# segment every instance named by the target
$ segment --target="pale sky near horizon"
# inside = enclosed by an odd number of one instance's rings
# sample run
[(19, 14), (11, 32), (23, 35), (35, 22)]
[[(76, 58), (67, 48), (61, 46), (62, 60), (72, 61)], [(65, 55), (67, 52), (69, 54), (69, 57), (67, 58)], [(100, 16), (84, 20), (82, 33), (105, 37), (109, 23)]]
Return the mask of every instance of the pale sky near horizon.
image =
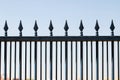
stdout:
[[(69, 28), (70, 26), (69, 33), (71, 35), (79, 35), (79, 31), (78, 29), (80, 21), (82, 18), (85, 27), (84, 32), (87, 35), (95, 35), (95, 31), (94, 29), (96, 18), (99, 22), (100, 28), (100, 33), (101, 35), (105, 34), (110, 35), (110, 31), (109, 28), (111, 20), (113, 19), (116, 27), (115, 32), (115, 33), (119, 35), (119, 33), (118, 33), (120, 29), (119, 28), (120, 23), (119, 19), (120, 13), (119, 5), (120, 1), (118, 0), (91, 0), (93, 1), (87, 0), (49, 0), (51, 1), (45, 0), (34, 0), (36, 1), (28, 0), (19, 0), (21, 1), (13, 0), (9, 1), (7, 0), (3, 0), (5, 1), (0, 1), (0, 22), (1, 22), (0, 26), (1, 26), (0, 30), (2, 31), (1, 34), (4, 35), (3, 31), (4, 21), (7, 20), (8, 20), (9, 27), (10, 27), (8, 32), (11, 33), (8, 35), (18, 35), (18, 31), (17, 31), (18, 27), (19, 21), (22, 20), (24, 28), (23, 32), (25, 36), (26, 35), (30, 35), (34, 34), (33, 27), (35, 19), (36, 20), (38, 21), (39, 29), (39, 35), (49, 35), (48, 27), (49, 25), (49, 21), (51, 20), (53, 21), (54, 31), (54, 35), (64, 35), (64, 31), (63, 29), (65, 22), (65, 20), (68, 20)], [(30, 32), (26, 30), (29, 28), (29, 29), (32, 33), (28, 33)], [(58, 28), (60, 32), (61, 30), (61, 33), (58, 33)], [(13, 31), (13, 30), (16, 31), (14, 34)], [(74, 33), (73, 31), (74, 29)], [(104, 30), (106, 31), (103, 31)]]
[(21, 19), (24, 27), (23, 32), (23, 36), (30, 36), (34, 35), (34, 31), (33, 28), (35, 20), (37, 20), (38, 26), (39, 26), (38, 35), (43, 36), (49, 36), (49, 31), (48, 29), (50, 20), (52, 20), (54, 28), (53, 33), (54, 31), (54, 35), (64, 36), (64, 30), (63, 28), (66, 20), (68, 21), (69, 29), (69, 35), (80, 35), (79, 29), (80, 20), (83, 20), (84, 30), (84, 34), (87, 35), (95, 35), (95, 31), (94, 28), (96, 20), (100, 21), (99, 22), (100, 28), (100, 35), (111, 35), (111, 32), (109, 28), (112, 19), (114, 20), (115, 28), (115, 35), (120, 35), (119, 30), (120, 32), (120, 0), (33, 0), (35, 1), (31, 0), (1, 0), (0, 3), (0, 35), (4, 36), (4, 32), (3, 28), (4, 26), (5, 20), (7, 20), (9, 28), (8, 32), (8, 36), (18, 36), (19, 34), (18, 28), (19, 22)]

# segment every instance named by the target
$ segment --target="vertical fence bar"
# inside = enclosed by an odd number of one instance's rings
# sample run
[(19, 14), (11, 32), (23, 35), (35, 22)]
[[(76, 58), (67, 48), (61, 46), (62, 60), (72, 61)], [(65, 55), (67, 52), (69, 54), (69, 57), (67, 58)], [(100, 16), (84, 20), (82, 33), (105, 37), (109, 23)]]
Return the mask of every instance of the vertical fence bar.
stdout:
[(88, 80), (88, 41), (86, 41), (86, 80)]
[(77, 80), (78, 76), (77, 69), (78, 64), (77, 66), (77, 53), (78, 55), (77, 51), (78, 45), (77, 44), (77, 40), (76, 43), (76, 80)]
[[(4, 41), (4, 79), (7, 80), (7, 41)], [(5, 21), (5, 26), (4, 27), (5, 33), (5, 37), (7, 37), (7, 33), (8, 29), (7, 21)]]
[[(69, 42), (65, 41), (65, 65), (66, 69), (65, 67), (66, 71), (66, 79), (64, 80), (68, 80), (68, 43)], [(65, 36), (68, 36), (68, 29), (69, 29), (68, 25), (67, 20), (66, 20), (64, 28), (65, 32)]]
[(30, 80), (31, 80), (32, 76), (31, 74), (32, 64), (32, 45), (30, 40)]
[(80, 44), (81, 52), (80, 50), (81, 56), (81, 61), (80, 59), (81, 63), (81, 80), (83, 80), (83, 41), (81, 41)]
[(42, 80), (42, 42), (40, 42), (40, 80)]
[(10, 65), (9, 70), (10, 70), (9, 74), (10, 80), (11, 80), (11, 68), (12, 64), (11, 66), (12, 62), (12, 42), (10, 42)]
[[(22, 41), (19, 41), (19, 79), (22, 80)], [(20, 32), (19, 35), (21, 38), (22, 36), (22, 29), (23, 31), (22, 21), (20, 21), (19, 26), (18, 28)]]
[(114, 80), (114, 41), (111, 42), (111, 47), (112, 49), (111, 48), (112, 56), (112, 80)]
[(96, 76), (96, 80), (99, 80), (99, 50), (98, 52), (99, 48), (98, 50), (99, 44), (98, 46), (98, 41), (96, 41), (96, 72), (97, 70)]
[(61, 80), (62, 80), (62, 40), (60, 43), (60, 56), (61, 68)]
[[(97, 71), (96, 76), (96, 80), (99, 80), (99, 51), (98, 47), (99, 49), (98, 41), (96, 41), (96, 73)], [(95, 31), (96, 29), (96, 36), (99, 36), (99, 31), (98, 33), (100, 26), (99, 28), (98, 20), (96, 20)]]
[(22, 80), (22, 42), (20, 40), (19, 45), (19, 79)]
[(93, 44), (91, 40), (91, 80), (93, 80)]
[(73, 44), (71, 40), (71, 80), (73, 80)]
[(27, 79), (27, 42), (25, 42), (25, 80)]
[(68, 44), (66, 40), (65, 42), (65, 61), (66, 69), (65, 67), (66, 71), (66, 79), (64, 80), (68, 80)]
[[(80, 50), (81, 57), (80, 55), (81, 59), (80, 61), (81, 63), (81, 80), (83, 80), (83, 41), (81, 41), (80, 44), (81, 52)], [(83, 20), (81, 20), (79, 28), (80, 32), (80, 35), (83, 36), (83, 31), (84, 27), (82, 21)]]
[(109, 57), (108, 52), (108, 41), (106, 42), (107, 50), (106, 49), (107, 57), (107, 80), (109, 80), (109, 62), (108, 55)]
[[(52, 74), (52, 68), (53, 64), (52, 59), (52, 41), (50, 41), (50, 71), (51, 69), (50, 74), (50, 80), (54, 79), (51, 77), (53, 77)], [(49, 31), (50, 29), (50, 36), (53, 36), (53, 31), (52, 33), (53, 29), (52, 21), (50, 19)]]
[(119, 80), (119, 41), (117, 42), (118, 46), (117, 44), (118, 50), (118, 80)]
[(14, 58), (14, 79), (16, 79), (16, 56), (17, 52), (16, 47), (16, 40), (14, 46), (15, 46), (14, 51), (15, 49), (14, 53), (15, 51)]
[(0, 80), (1, 80), (1, 40), (0, 42)]
[(7, 80), (7, 42), (5, 40), (4, 45), (4, 79)]
[[(111, 46), (112, 58), (112, 80), (114, 80), (114, 41), (111, 41)], [(110, 28), (111, 32), (111, 36), (114, 36), (114, 31), (115, 27), (112, 19)]]
[(58, 54), (58, 45), (56, 40), (56, 80), (57, 80), (57, 60), (58, 56), (57, 58)]
[(50, 75), (50, 80), (53, 80), (53, 74), (52, 76), (53, 72), (52, 74), (53, 69), (52, 71), (53, 66), (52, 68), (53, 64), (52, 57), (52, 42), (50, 40), (50, 70), (51, 68)]
[[(35, 53), (34, 58), (35, 60), (34, 59), (35, 63), (35, 80), (37, 80), (37, 41), (35, 41), (34, 47)], [(37, 21), (35, 21), (34, 29), (35, 33), (36, 38), (37, 36), (37, 32), (38, 28)]]
[(47, 42), (45, 42), (45, 80), (47, 80)]
[(104, 42), (102, 40), (102, 80), (104, 80)]
[(35, 47), (34, 46), (35, 53), (35, 57), (34, 55), (35, 59), (34, 57), (35, 61), (35, 80), (37, 80), (37, 43), (36, 40), (34, 45)]

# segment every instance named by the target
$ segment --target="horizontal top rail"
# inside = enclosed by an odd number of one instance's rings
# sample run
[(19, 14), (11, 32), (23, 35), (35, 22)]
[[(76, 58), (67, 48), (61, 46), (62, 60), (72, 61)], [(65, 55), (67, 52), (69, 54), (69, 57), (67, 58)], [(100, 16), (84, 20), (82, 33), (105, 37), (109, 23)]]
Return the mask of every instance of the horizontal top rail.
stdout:
[(120, 36), (21, 36), (23, 37), (17, 36), (10, 36), (4, 37), (5, 36), (1, 37), (0, 36), (0, 41), (120, 41)]
[(114, 31), (115, 27), (112, 19), (110, 27), (111, 32), (111, 36), (100, 36), (99, 33), (100, 26), (99, 28), (98, 20), (96, 20), (95, 29), (96, 35), (94, 36), (84, 36), (83, 33), (84, 27), (82, 21), (83, 20), (81, 20), (79, 28), (80, 32), (80, 34), (79, 34), (80, 36), (69, 36), (68, 33), (69, 27), (67, 21), (68, 20), (66, 20), (64, 28), (65, 34), (65, 36), (54, 36), (53, 34), (53, 30), (54, 28), (51, 20), (50, 23), (49, 27), (50, 35), (48, 36), (38, 36), (38, 32), (37, 32), (39, 28), (37, 24), (37, 22), (36, 20), (33, 28), (35, 33), (34, 32), (34, 36), (23, 36), (22, 31), (23, 29), (22, 22), (21, 20), (18, 28), (19, 32), (19, 36), (8, 36), (8, 31), (9, 27), (8, 26), (7, 21), (5, 21), (4, 32), (5, 30), (5, 36), (0, 36), (0, 41), (120, 41), (120, 36), (114, 36)]

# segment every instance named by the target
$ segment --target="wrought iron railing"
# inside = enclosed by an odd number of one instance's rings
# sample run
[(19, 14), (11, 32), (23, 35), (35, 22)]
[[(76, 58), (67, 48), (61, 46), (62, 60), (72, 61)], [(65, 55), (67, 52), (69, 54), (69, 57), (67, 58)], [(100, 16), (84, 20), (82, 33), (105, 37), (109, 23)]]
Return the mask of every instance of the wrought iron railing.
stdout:
[[(7, 32), (8, 28), (7, 22), (6, 20), (4, 28), (5, 32), (5, 36), (0, 36), (0, 74), (3, 74), (4, 80), (8, 80), (7, 79), (8, 76), (10, 80), (19, 78), (21, 80), (25, 80), (28, 78), (36, 80), (85, 80), (83, 79), (90, 80), (105, 80), (105, 77), (109, 80), (111, 79), (114, 80), (117, 78), (120, 80), (119, 58), (120, 50), (120, 46), (119, 48), (120, 42), (120, 36), (114, 36), (114, 24), (112, 20), (110, 28), (111, 32), (111, 36), (99, 36), (99, 25), (97, 20), (96, 23), (95, 28), (96, 32), (96, 36), (84, 36), (83, 33), (83, 29), (84, 29), (82, 21), (81, 21), (79, 29), (80, 31), (80, 36), (69, 36), (68, 33), (69, 26), (68, 28), (67, 20), (64, 27), (65, 32), (65, 36), (53, 36), (53, 28), (52, 21), (50, 21), (49, 29), (50, 31), (50, 36), (38, 36), (37, 33), (38, 28), (37, 21), (35, 21), (34, 29), (35, 33), (35, 36), (23, 36), (22, 33), (23, 28), (21, 20), (18, 28), (20, 32), (19, 36), (8, 36)], [(117, 69), (117, 72), (115, 71), (115, 65)], [(17, 78), (17, 76), (18, 72), (19, 74)], [(63, 65), (64, 66), (66, 67), (64, 69)], [(53, 72), (54, 73), (56, 74), (54, 76)], [(34, 70), (31, 69), (35, 68), (34, 69)], [(51, 69), (50, 70), (50, 71), (47, 70)], [(112, 75), (110, 73), (111, 71)], [(106, 67), (105, 65), (106, 62)], [(95, 68), (96, 70), (93, 69)], [(70, 73), (68, 72), (71, 71)], [(95, 75), (93, 74), (96, 73)], [(107, 76), (104, 75), (106, 74)], [(80, 79), (77, 78), (79, 77)]]

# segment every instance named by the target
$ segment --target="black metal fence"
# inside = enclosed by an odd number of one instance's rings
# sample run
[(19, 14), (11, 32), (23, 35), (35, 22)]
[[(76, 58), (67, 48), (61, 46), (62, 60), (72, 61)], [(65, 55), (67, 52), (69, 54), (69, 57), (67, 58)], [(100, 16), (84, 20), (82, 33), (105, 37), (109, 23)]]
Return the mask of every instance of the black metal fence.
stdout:
[(53, 36), (53, 28), (52, 21), (50, 21), (49, 29), (50, 31), (50, 36), (38, 36), (37, 34), (38, 26), (36, 20), (34, 26), (35, 36), (22, 36), (22, 32), (23, 28), (22, 26), (22, 22), (20, 20), (19, 28), (18, 28), (20, 32), (19, 36), (8, 36), (7, 32), (8, 28), (7, 22), (6, 20), (4, 28), (5, 32), (5, 36), (0, 36), (0, 72), (1, 76), (3, 73), (4, 80), (5, 80), (9, 77), (10, 80), (15, 79), (23, 80), (27, 80), (29, 78), (30, 80), (34, 79), (35, 80), (112, 80), (120, 80), (119, 58), (120, 50), (120, 46), (119, 48), (120, 42), (120, 36), (114, 36), (114, 24), (112, 20), (110, 28), (111, 32), (111, 36), (99, 36), (99, 25), (97, 20), (96, 23), (95, 27), (96, 35), (97, 36), (83, 36), (83, 32), (84, 26), (83, 28), (82, 20), (79, 27), (80, 32), (80, 36), (68, 36), (68, 32), (69, 26), (68, 28), (67, 20), (64, 27), (65, 32), (65, 36)]

